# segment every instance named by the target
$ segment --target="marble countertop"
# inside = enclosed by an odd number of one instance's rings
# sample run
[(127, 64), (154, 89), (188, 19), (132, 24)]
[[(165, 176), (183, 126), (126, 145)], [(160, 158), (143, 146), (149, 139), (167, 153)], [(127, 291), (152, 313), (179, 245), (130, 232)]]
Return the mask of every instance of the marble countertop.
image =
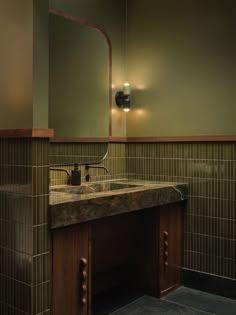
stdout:
[[(50, 228), (53, 229), (80, 223), (115, 215), (154, 207), (172, 203), (187, 199), (187, 184), (182, 183), (164, 183), (147, 181), (121, 180), (114, 181), (115, 182), (121, 182), (137, 186), (127, 188), (98, 192), (78, 194), (70, 192), (77, 188), (65, 186), (57, 186), (57, 188), (62, 191), (50, 191), (49, 212), (49, 218)], [(63, 192), (64, 188), (68, 192)]]

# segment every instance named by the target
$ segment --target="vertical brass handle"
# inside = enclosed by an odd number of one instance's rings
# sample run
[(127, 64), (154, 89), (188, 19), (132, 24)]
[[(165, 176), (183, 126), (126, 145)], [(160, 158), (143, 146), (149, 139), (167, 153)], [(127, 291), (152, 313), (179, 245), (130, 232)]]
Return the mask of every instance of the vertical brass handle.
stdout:
[(83, 284), (82, 286), (82, 290), (85, 294), (87, 292), (87, 288), (86, 284)]
[(87, 303), (87, 284), (86, 286), (87, 280), (87, 268), (88, 262), (86, 258), (82, 257), (80, 260), (80, 286), (79, 284), (80, 301), (82, 305), (86, 305)]
[(81, 301), (83, 305), (86, 305), (87, 304), (87, 300), (84, 296), (84, 299), (83, 297)]
[(83, 266), (86, 266), (87, 264), (87, 259), (85, 258), (81, 258), (80, 261)]
[(164, 269), (166, 269), (167, 268), (169, 264), (168, 262), (169, 250), (168, 251), (169, 243), (169, 239), (168, 241), (169, 233), (167, 231), (163, 231), (163, 261)]

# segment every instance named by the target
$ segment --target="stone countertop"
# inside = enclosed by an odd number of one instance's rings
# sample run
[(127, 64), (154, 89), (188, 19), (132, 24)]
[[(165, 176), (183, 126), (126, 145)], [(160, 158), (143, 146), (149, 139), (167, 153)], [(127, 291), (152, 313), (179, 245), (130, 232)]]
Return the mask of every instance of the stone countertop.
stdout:
[[(187, 199), (187, 184), (169, 183), (157, 183), (149, 181), (136, 181), (126, 180), (125, 183), (138, 186), (134, 187), (91, 193), (79, 194), (68, 192), (63, 192), (63, 187), (60, 185), (62, 191), (50, 191), (49, 214), (49, 220), (50, 228), (53, 229), (80, 223), (115, 215), (163, 205), (181, 201)], [(66, 189), (71, 187), (64, 186)]]

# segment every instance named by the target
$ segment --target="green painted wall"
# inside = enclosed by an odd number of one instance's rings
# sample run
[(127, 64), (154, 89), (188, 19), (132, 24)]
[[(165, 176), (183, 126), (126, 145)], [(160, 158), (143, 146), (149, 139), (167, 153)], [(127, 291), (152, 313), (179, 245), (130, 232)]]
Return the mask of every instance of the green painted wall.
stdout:
[(236, 19), (235, 0), (206, 0), (202, 1), (196, 0), (148, 0), (144, 1), (134, 0), (128, 0), (128, 24), (127, 33), (129, 81), (132, 87), (132, 111), (128, 114), (127, 131), (127, 136), (156, 136), (217, 135), (236, 134), (236, 126), (235, 122), (236, 112), (236, 97), (235, 88), (236, 84), (235, 39)]
[(49, 59), (48, 52), (48, 0), (34, 0), (33, 20), (34, 22), (33, 45), (33, 128), (48, 128), (48, 63)]
[(113, 104), (112, 117), (112, 130), (113, 136), (126, 136), (126, 115), (119, 110), (114, 103), (114, 96), (116, 91), (120, 90), (125, 80), (126, 82), (124, 67), (124, 45), (125, 23), (125, 0), (118, 1), (104, 0), (84, 0), (80, 1), (74, 0), (49, 0), (49, 7), (57, 9), (66, 12), (100, 26), (108, 33), (112, 46), (112, 87), (113, 95), (112, 100)]
[[(235, 57), (236, 53), (235, 36), (236, 17), (234, 0), (208, 0), (204, 1), (164, 0), (128, 1), (127, 53), (126, 68), (125, 63), (125, 1), (95, 0), (49, 0), (49, 5), (99, 25), (107, 31), (112, 43), (112, 73), (113, 103), (112, 118), (113, 136), (167, 136), (236, 134), (236, 125), (234, 119), (236, 115), (235, 96), (236, 70)], [(0, 18), (4, 27), (0, 31), (1, 48), (0, 57), (0, 104), (1, 108), (0, 129), (15, 128), (48, 128), (48, 29), (48, 0), (23, 0), (19, 3), (12, 0), (5, 0), (0, 2)], [(132, 88), (132, 111), (127, 115), (118, 110), (114, 102), (114, 93), (121, 88), (124, 81), (130, 81)]]
[(1, 48), (0, 53), (0, 105), (1, 109), (0, 122), (0, 129), (23, 128), (42, 128), (47, 127), (47, 76), (47, 14), (48, 0), (24, 0), (20, 1), (10, 0), (5, 0), (0, 2), (0, 18), (1, 22), (0, 35)]
[(32, 44), (33, 32), (32, 1), (28, 0), (19, 1), (11, 0), (0, 1), (0, 19), (1, 23), (0, 32), (0, 41), (1, 45), (0, 54), (0, 106), (1, 110), (0, 121), (0, 129), (28, 127), (28, 128), (32, 127), (32, 118), (33, 114), (32, 107), (32, 55), (33, 57)]

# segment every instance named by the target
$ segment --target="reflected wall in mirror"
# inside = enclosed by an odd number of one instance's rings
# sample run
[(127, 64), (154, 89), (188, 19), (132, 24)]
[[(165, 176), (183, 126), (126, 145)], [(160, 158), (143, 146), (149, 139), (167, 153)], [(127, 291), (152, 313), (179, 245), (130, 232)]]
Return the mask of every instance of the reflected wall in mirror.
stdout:
[(98, 28), (76, 18), (65, 14), (50, 10), (49, 17), (49, 128), (54, 129), (54, 137), (62, 139), (79, 140), (78, 138), (101, 139), (108, 140), (111, 122), (110, 121), (110, 116), (111, 93), (110, 89), (111, 75), (111, 50), (108, 37)]

